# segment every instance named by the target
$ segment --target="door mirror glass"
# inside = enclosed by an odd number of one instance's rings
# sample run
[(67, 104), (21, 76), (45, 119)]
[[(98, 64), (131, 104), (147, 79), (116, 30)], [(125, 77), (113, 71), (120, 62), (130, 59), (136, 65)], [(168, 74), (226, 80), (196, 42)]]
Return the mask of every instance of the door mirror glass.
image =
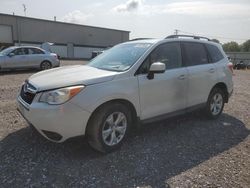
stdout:
[(7, 56), (12, 57), (16, 55), (13, 53), (11, 53)]
[(154, 74), (157, 73), (164, 73), (166, 69), (166, 65), (164, 63), (158, 62), (154, 62), (156, 63), (151, 64), (147, 77), (148, 79), (152, 79), (154, 78)]

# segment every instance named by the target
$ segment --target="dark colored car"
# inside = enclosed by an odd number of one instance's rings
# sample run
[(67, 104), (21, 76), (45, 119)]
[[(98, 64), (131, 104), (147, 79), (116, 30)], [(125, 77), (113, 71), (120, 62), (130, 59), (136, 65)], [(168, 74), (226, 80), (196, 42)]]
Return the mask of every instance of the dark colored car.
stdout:
[(240, 61), (240, 62), (235, 64), (233, 68), (238, 70), (242, 69), (246, 69), (247, 68), (247, 64), (242, 61)]
[(104, 52), (102, 51), (93, 51), (92, 54), (91, 59), (92, 59), (101, 54), (102, 53)]
[(250, 61), (247, 65), (247, 69), (250, 69)]

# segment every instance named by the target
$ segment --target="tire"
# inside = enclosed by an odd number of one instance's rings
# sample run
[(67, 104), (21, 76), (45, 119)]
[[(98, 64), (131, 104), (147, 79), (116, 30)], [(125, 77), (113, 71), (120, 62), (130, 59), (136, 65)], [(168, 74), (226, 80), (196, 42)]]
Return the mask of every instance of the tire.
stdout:
[(223, 110), (225, 101), (225, 93), (219, 88), (214, 88), (211, 92), (208, 98), (207, 104), (206, 105), (205, 112), (208, 118), (213, 119), (217, 119), (219, 117)]
[[(105, 105), (96, 111), (91, 118), (88, 124), (87, 129), (87, 134), (86, 132), (88, 143), (96, 150), (105, 153), (111, 152), (118, 149), (122, 144), (127, 136), (132, 122), (132, 118), (131, 114), (126, 106), (122, 104), (118, 103), (110, 103)], [(116, 123), (119, 117), (120, 121)]]
[(40, 66), (40, 69), (43, 70), (51, 69), (52, 67), (51, 63), (48, 61), (43, 61)]

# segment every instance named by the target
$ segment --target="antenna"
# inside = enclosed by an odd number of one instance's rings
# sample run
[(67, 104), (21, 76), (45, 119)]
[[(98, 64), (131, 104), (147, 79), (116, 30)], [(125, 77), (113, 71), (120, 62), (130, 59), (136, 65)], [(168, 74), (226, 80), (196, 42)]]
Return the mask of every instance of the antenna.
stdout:
[(23, 5), (24, 14), (26, 17), (26, 9), (27, 9), (25, 4), (21, 4)]

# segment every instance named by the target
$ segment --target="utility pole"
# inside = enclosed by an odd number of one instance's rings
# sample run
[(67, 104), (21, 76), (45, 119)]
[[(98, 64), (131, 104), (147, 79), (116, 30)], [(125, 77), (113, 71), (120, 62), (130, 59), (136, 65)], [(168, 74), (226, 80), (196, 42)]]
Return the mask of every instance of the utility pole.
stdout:
[(27, 9), (25, 4), (22, 4), (23, 6), (24, 14), (26, 18), (26, 9)]
[(175, 35), (178, 35), (179, 30), (175, 29), (174, 32)]

